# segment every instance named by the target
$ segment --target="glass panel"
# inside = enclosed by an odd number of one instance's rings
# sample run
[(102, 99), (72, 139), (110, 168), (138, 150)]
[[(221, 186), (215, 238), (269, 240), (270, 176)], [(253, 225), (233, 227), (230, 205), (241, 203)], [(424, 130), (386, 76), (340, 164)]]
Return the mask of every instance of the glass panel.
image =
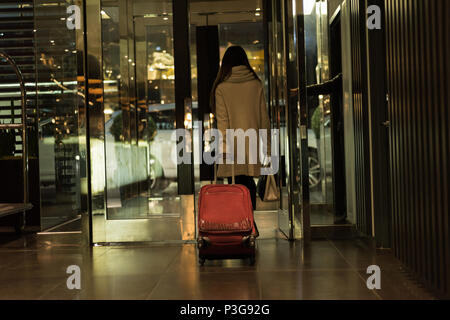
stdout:
[[(197, 109), (197, 60), (195, 55), (196, 51), (196, 27), (217, 26), (219, 33), (219, 42), (220, 58), (221, 60), (227, 48), (232, 45), (241, 45), (247, 53), (250, 63), (260, 78), (265, 84), (264, 57), (264, 32), (262, 20), (262, 12), (261, 1), (243, 1), (231, 3), (227, 1), (196, 1), (190, 3), (190, 16), (192, 25), (191, 32), (191, 59), (192, 81), (193, 109)], [(203, 125), (204, 133), (214, 125), (214, 119), (212, 114), (204, 114), (202, 119), (196, 119), (197, 112), (194, 112), (194, 120), (203, 121)], [(194, 168), (196, 180), (196, 188), (198, 191), (202, 184), (209, 183), (205, 181), (200, 183), (198, 178), (200, 174), (199, 165), (200, 160), (198, 152), (194, 152), (194, 160), (196, 164)], [(198, 129), (194, 126), (194, 151), (200, 148), (199, 142)], [(209, 152), (209, 146), (210, 142), (206, 136), (204, 140), (204, 151)]]
[(222, 58), (227, 48), (232, 45), (238, 45), (243, 47), (247, 54), (250, 64), (264, 84), (265, 82), (264, 57), (264, 41), (263, 22), (240, 22), (238, 23), (228, 23), (219, 25), (220, 60)]
[(81, 186), (86, 184), (86, 156), (84, 130), (85, 123), (83, 95), (79, 90), (77, 77), (83, 75), (83, 62), (82, 51), (77, 51), (77, 46), (82, 48), (82, 42), (77, 42), (77, 30), (68, 29), (66, 22), (67, 12), (67, 6), (74, 4), (82, 8), (82, 1), (74, 1), (65, 5), (50, 4), (46, 1), (35, 0), (35, 33), (37, 64), (37, 74), (39, 122), (39, 159), (41, 194), (41, 229), (47, 229), (60, 223), (79, 217), (82, 210), (86, 210), (86, 198), (87, 190)]
[(175, 126), (174, 58), (171, 1), (102, 1), (103, 67), (103, 72), (105, 91), (104, 101), (105, 125), (107, 199), (108, 219), (134, 219), (162, 215), (177, 215), (181, 212), (180, 199), (177, 195), (177, 173), (176, 148), (174, 132)]
[(274, 1), (272, 3), (272, 21), (273, 39), (272, 48), (273, 52), (272, 57), (273, 77), (271, 85), (273, 90), (272, 103), (274, 124), (275, 128), (280, 129), (280, 165), (278, 178), (281, 194), (281, 199), (280, 203), (278, 224), (280, 229), (288, 236), (290, 235), (289, 200), (288, 187), (289, 186), (287, 174), (289, 171), (288, 143), (287, 128), (287, 118), (286, 109), (287, 103), (286, 60), (285, 35), (284, 28), (285, 24), (284, 15), (285, 10), (284, 5), (284, 1)]
[[(333, 186), (331, 126), (331, 99), (330, 95), (320, 95), (318, 96), (308, 96), (308, 136), (309, 178), (311, 206), (311, 225), (334, 224), (333, 207)], [(327, 1), (311, 1), (304, 1), (305, 23), (306, 71), (306, 77), (307, 85), (320, 84), (330, 79), (329, 68), (328, 22)]]

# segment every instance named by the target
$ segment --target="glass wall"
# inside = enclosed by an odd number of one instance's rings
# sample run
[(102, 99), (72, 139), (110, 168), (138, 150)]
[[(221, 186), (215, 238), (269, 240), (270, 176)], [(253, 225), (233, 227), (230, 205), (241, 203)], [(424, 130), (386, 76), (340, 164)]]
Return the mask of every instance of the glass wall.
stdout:
[(82, 6), (82, 1), (55, 1), (35, 0), (35, 31), (37, 90), (37, 109), (39, 113), (39, 136), (38, 140), (39, 156), (41, 207), (41, 228), (45, 230), (66, 221), (79, 218), (81, 212), (87, 210), (86, 199), (87, 194), (86, 181), (86, 160), (84, 95), (82, 91), (83, 77), (83, 52), (79, 50), (83, 45), (81, 31), (74, 28), (69, 28), (67, 21), (70, 17), (67, 13), (67, 7), (71, 5)]

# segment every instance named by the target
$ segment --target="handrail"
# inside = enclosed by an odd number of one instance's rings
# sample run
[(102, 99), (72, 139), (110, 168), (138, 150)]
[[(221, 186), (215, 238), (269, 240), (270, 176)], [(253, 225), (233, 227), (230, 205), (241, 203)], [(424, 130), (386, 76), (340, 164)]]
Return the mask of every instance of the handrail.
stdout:
[(24, 204), (27, 204), (29, 200), (28, 189), (28, 154), (27, 131), (27, 119), (26, 100), (26, 96), (25, 83), (21, 72), (19, 68), (13, 58), (4, 52), (0, 52), (0, 58), (4, 59), (12, 66), (19, 81), (21, 92), (22, 121), (21, 127), (15, 124), (5, 125), (1, 125), (0, 129), (22, 129), (22, 146), (23, 168), (23, 181), (24, 183), (23, 188)]

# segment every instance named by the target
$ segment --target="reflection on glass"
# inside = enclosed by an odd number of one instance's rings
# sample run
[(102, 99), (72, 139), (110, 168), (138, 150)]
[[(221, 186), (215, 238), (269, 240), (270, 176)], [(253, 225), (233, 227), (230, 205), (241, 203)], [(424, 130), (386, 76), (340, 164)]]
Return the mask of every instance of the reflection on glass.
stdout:
[(105, 127), (106, 169), (108, 219), (127, 219), (146, 218), (156, 215), (180, 212), (176, 181), (177, 175), (176, 148), (174, 132), (175, 126), (174, 58), (171, 1), (135, 1), (127, 3), (122, 1), (102, 1), (103, 66)]
[[(308, 96), (308, 151), (310, 196), (311, 202), (311, 225), (330, 224), (334, 224), (333, 207), (332, 155), (331, 142), (331, 104), (329, 95)], [(306, 75), (307, 85), (320, 84), (330, 79), (329, 68), (328, 35), (328, 23), (327, 2), (323, 0), (318, 1), (304, 1), (305, 23)]]
[[(37, 105), (39, 112), (39, 162), (41, 193), (41, 228), (46, 229), (61, 223), (78, 217), (81, 210), (86, 210), (86, 206), (82, 200), (81, 178), (86, 176), (86, 154), (84, 142), (81, 136), (80, 127), (84, 126), (84, 119), (79, 112), (84, 105), (84, 101), (78, 90), (78, 77), (83, 75), (83, 62), (81, 52), (77, 52), (77, 39), (76, 30), (68, 30), (64, 19), (54, 18), (67, 16), (66, 6), (48, 6), (48, 1), (35, 0), (34, 4), (35, 26), (35, 42), (37, 62)], [(76, 0), (74, 4), (81, 5)], [(85, 195), (87, 190), (82, 190)]]
[(280, 229), (287, 235), (289, 235), (290, 224), (289, 217), (289, 201), (288, 186), (289, 158), (288, 154), (287, 119), (286, 108), (288, 103), (287, 94), (286, 72), (287, 68), (286, 63), (286, 58), (285, 35), (283, 26), (285, 22), (284, 17), (285, 8), (283, 2), (272, 0), (272, 24), (271, 26), (272, 34), (270, 46), (271, 54), (271, 77), (270, 81), (271, 95), (272, 118), (274, 128), (280, 129), (280, 148), (279, 152), (280, 158), (280, 165), (278, 177), (281, 197), (280, 202), (278, 222)]
[(264, 56), (264, 31), (262, 22), (241, 22), (237, 23), (233, 23), (219, 24), (220, 60), (223, 56), (227, 48), (233, 45), (239, 45), (243, 47), (247, 54), (250, 64), (260, 79), (265, 83)]

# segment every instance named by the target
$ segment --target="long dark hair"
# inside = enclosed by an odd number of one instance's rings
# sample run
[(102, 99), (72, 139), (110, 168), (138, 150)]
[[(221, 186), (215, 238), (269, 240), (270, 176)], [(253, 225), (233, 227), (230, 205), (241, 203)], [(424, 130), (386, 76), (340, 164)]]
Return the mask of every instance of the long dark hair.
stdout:
[(242, 65), (247, 67), (251, 73), (253, 73), (254, 77), (259, 80), (259, 78), (253, 69), (250, 65), (247, 55), (244, 49), (240, 46), (230, 46), (226, 51), (222, 59), (222, 63), (216, 79), (213, 86), (210, 97), (210, 104), (212, 112), (215, 113), (215, 93), (218, 85), (228, 79), (231, 74), (232, 68), (238, 66)]

